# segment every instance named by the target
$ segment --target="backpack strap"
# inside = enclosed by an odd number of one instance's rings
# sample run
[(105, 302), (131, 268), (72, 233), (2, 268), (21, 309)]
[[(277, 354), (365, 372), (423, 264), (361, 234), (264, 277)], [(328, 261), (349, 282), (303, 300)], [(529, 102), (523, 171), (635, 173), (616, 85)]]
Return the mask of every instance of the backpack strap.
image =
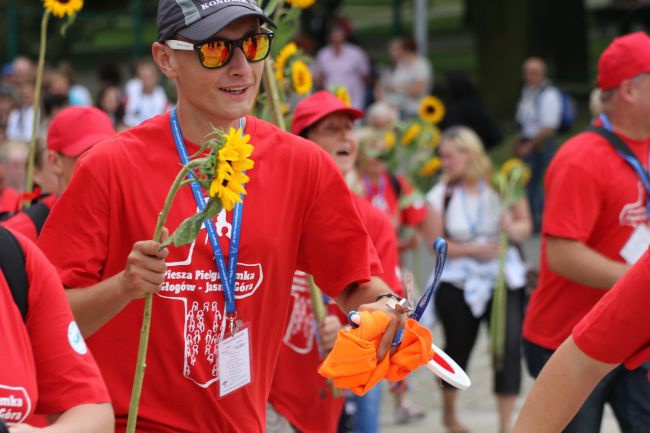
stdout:
[(6, 228), (0, 226), (0, 267), (10, 288), (12, 295), (24, 321), (26, 320), (28, 309), (28, 279), (25, 270), (25, 258), (23, 250), (14, 235)]
[(42, 201), (39, 201), (34, 204), (25, 210), (23, 211), (29, 218), (32, 222), (36, 230), (36, 232), (38, 237), (42, 228), (50, 212), (50, 207)]
[(402, 191), (402, 186), (399, 180), (395, 174), (389, 171), (387, 173), (391, 186), (393, 189), (398, 199), (401, 197)]
[(453, 195), (455, 185), (452, 183), (446, 183), (445, 186), (443, 204), (442, 210), (443, 228), (443, 233), (446, 238), (448, 238), (449, 234), (445, 223), (446, 215), (447, 210), (450, 202)]

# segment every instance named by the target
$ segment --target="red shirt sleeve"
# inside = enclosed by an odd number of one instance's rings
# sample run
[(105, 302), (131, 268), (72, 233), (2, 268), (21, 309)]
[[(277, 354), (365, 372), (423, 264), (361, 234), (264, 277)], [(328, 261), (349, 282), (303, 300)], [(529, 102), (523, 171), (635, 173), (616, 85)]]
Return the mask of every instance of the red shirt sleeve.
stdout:
[(313, 275), (316, 284), (330, 296), (335, 297), (349, 284), (368, 281), (371, 276), (382, 273), (382, 268), (373, 245), (353, 203), (351, 194), (338, 169), (329, 156), (323, 151), (319, 151), (319, 160), (315, 168), (318, 172), (313, 195), (314, 199), (309, 203), (299, 248), (297, 268)]
[[(92, 286), (101, 280), (107, 253), (109, 232), (120, 233), (121, 227), (109, 227), (108, 193), (106, 190), (111, 183), (106, 173), (94, 173), (85, 165), (83, 157), (76, 164), (71, 181), (50, 214), (39, 237), (38, 244), (58, 270), (62, 281), (66, 287), (78, 288)], [(65, 245), (61, 245), (61, 239), (66, 239)]]
[(598, 218), (598, 211), (602, 204), (600, 180), (595, 175), (580, 165), (565, 161), (558, 163), (554, 161), (547, 175), (545, 187), (547, 194), (545, 200), (543, 218), (543, 234), (552, 236), (577, 240), (583, 242), (587, 241)]
[(643, 353), (643, 360), (635, 359), (634, 365), (638, 366), (644, 361), (650, 359), (650, 316), (647, 311), (650, 304), (650, 253), (646, 252), (641, 258), (594, 307), (576, 326), (573, 331), (573, 338), (580, 349), (588, 355), (602, 362), (609, 363), (622, 363)]
[(37, 413), (51, 414), (60, 413), (81, 404), (110, 402), (109, 395), (94, 359), (88, 350), (73, 318), (68, 302), (56, 271), (37, 247), (26, 238), (19, 234), (15, 234), (25, 253), (25, 266), (29, 282), (28, 309), (26, 325), (34, 356), (39, 394)]

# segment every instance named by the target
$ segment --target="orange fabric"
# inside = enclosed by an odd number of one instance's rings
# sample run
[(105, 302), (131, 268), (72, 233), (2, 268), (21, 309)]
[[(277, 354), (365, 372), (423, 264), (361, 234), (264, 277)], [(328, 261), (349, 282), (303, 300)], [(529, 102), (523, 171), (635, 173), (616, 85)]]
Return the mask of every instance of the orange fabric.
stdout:
[(347, 389), (358, 395), (363, 395), (384, 378), (393, 381), (398, 381), (420, 366), (427, 363), (433, 356), (433, 351), (431, 347), (432, 339), (429, 330), (418, 324), (415, 320), (408, 319), (405, 327), (403, 339), (396, 353), (386, 357), (378, 363), (376, 357), (377, 346), (390, 321), (389, 316), (381, 311), (368, 312), (361, 311), (361, 325), (357, 328), (339, 331), (334, 347), (319, 368), (319, 374), (332, 380), (337, 387)]

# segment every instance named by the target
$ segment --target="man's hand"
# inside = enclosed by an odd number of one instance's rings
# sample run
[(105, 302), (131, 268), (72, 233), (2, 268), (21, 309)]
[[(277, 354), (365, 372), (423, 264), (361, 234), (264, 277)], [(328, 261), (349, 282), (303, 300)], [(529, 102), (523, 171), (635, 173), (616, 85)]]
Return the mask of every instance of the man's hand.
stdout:
[(390, 321), (383, 335), (377, 348), (377, 360), (378, 362), (382, 361), (389, 352), (394, 353), (397, 349), (397, 347), (393, 347), (392, 343), (396, 336), (399, 330), (403, 329), (405, 323), (407, 318), (405, 314), (400, 314), (396, 311), (387, 305), (388, 298), (384, 297), (375, 302), (367, 304), (363, 304), (359, 307), (359, 311), (383, 311), (390, 317)]
[[(161, 248), (161, 243), (151, 240), (136, 242), (133, 246), (132, 250), (127, 259), (126, 267), (121, 276), (121, 283), (120, 292), (127, 299), (132, 300), (142, 298), (147, 294), (158, 293), (165, 278), (166, 268), (165, 258), (168, 256), (168, 248)], [(164, 228), (161, 238), (161, 242), (165, 240), (169, 234), (168, 230)]]
[(476, 258), (480, 260), (485, 261), (492, 260), (498, 258), (500, 251), (500, 244), (495, 242), (484, 244), (473, 244), (471, 255)]
[(327, 315), (318, 326), (318, 330), (320, 338), (320, 345), (322, 350), (326, 353), (332, 350), (339, 330), (343, 327), (338, 317), (334, 315)]

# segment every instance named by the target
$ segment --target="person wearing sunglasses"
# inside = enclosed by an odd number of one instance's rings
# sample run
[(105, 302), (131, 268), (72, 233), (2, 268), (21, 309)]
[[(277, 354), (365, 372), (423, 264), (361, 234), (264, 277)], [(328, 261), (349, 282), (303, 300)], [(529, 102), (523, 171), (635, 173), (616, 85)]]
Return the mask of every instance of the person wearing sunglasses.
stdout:
[[(158, 4), (158, 36), (152, 47), (153, 58), (164, 75), (175, 82), (179, 94), (177, 107), (98, 144), (80, 158), (70, 183), (44, 227), (38, 242), (62, 275), (75, 316), (109, 386), (116, 414), (116, 433), (124, 433), (131, 393), (145, 293), (155, 293), (146, 371), (136, 426), (140, 433), (264, 432), (267, 399), (290, 305), (292, 276), (296, 268), (308, 272), (345, 311), (359, 308), (385, 311), (392, 317), (377, 355), (382, 360), (405, 317), (387, 307), (385, 298), (375, 299), (389, 289), (370, 277), (383, 272), (370, 239), (359, 218), (342, 175), (328, 155), (313, 144), (248, 114), (255, 100), (273, 35), (261, 25), (275, 26), (255, 3), (244, 0), (160, 0)], [(149, 239), (170, 186), (179, 171), (182, 153), (195, 154), (214, 126), (222, 130), (242, 127), (254, 147), (244, 203), (238, 212), (221, 212), (213, 222), (217, 228), (201, 231), (192, 245), (165, 249)], [(166, 222), (171, 229), (196, 211), (206, 193), (185, 188), (177, 195)], [(237, 316), (236, 336), (227, 340), (223, 337), (231, 316), (233, 308)]]

